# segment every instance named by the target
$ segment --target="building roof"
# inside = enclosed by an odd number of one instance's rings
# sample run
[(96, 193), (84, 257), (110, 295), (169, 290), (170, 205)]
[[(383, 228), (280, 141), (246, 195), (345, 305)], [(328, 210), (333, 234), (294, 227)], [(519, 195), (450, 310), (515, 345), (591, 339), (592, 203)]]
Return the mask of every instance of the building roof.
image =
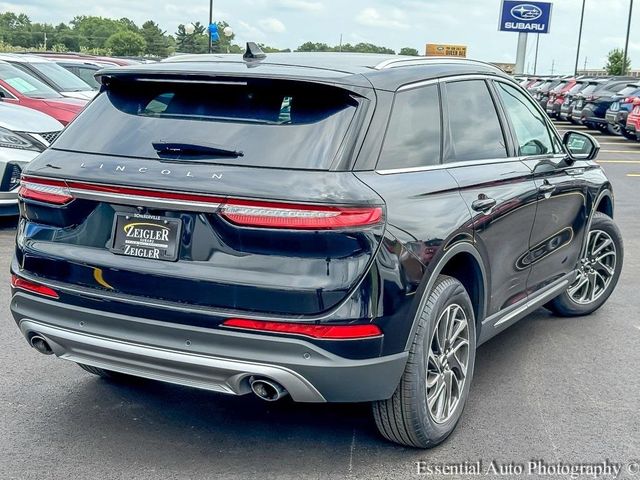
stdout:
[(217, 54), (181, 55), (169, 58), (159, 63), (130, 66), (116, 69), (106, 69), (101, 72), (105, 76), (148, 75), (178, 75), (209, 76), (213, 75), (270, 77), (302, 79), (329, 82), (346, 85), (374, 88), (394, 91), (399, 87), (406, 84), (453, 74), (489, 74), (505, 76), (504, 72), (489, 64), (466, 59), (443, 57), (419, 57), (391, 55), (348, 53), (319, 53), (295, 52), (293, 53), (273, 53), (258, 61), (245, 61), (241, 55)]

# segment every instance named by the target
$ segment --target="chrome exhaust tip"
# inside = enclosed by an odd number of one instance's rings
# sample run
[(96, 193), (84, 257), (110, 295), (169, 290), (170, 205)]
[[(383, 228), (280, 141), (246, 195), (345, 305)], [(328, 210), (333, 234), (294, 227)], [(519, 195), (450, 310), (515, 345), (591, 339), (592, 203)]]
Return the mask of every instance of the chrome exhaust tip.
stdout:
[(266, 401), (273, 402), (278, 400), (287, 395), (288, 393), (284, 387), (278, 383), (267, 379), (255, 379), (250, 382), (251, 389), (256, 396)]
[(50, 346), (44, 337), (36, 334), (31, 337), (29, 341), (30, 345), (39, 352), (45, 355), (50, 355), (54, 353)]

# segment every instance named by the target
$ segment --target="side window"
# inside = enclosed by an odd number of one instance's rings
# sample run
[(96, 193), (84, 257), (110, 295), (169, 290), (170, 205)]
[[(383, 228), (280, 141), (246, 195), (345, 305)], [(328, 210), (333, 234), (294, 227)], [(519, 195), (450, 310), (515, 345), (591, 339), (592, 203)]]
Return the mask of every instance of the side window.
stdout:
[(518, 156), (529, 156), (553, 154), (555, 150), (552, 142), (552, 138), (543, 115), (538, 111), (530, 99), (524, 94), (515, 88), (502, 82), (495, 82), (495, 84), (504, 104), (505, 109), (511, 120), (517, 138)]
[(449, 125), (449, 148), (445, 156), (445, 162), (468, 161), (501, 158), (507, 158), (506, 143), (496, 109), (487, 86), (483, 80), (468, 80), (446, 83), (446, 91)]
[(435, 165), (440, 164), (440, 150), (441, 118), (438, 89), (436, 85), (427, 86), (397, 93), (378, 165), (378, 169), (391, 169), (417, 167)]

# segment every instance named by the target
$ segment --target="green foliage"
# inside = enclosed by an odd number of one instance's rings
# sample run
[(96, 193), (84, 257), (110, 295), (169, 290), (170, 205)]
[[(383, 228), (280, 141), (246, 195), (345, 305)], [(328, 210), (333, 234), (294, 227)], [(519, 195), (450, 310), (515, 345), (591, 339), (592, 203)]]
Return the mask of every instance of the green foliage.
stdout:
[(132, 31), (128, 30), (122, 30), (111, 35), (105, 43), (105, 47), (109, 49), (117, 56), (137, 56), (143, 54), (146, 48), (146, 42), (143, 36), (138, 33)]
[(628, 56), (625, 63), (624, 52), (622, 49), (614, 49), (609, 52), (608, 57), (608, 61), (606, 67), (607, 73), (610, 75), (623, 75), (629, 72), (631, 65), (630, 58), (629, 60)]
[(354, 45), (348, 43), (341, 46), (334, 46), (332, 47), (327, 44), (323, 43), (306, 42), (298, 47), (295, 51), (300, 52), (340, 52), (338, 51), (346, 52), (369, 53), (395, 54), (394, 50), (369, 43), (362, 42)]
[(169, 55), (171, 47), (171, 40), (161, 28), (155, 22), (148, 20), (141, 27), (140, 32), (146, 43), (146, 54), (157, 57), (165, 57)]
[(401, 55), (418, 56), (419, 54), (418, 50), (414, 48), (408, 47), (404, 47), (400, 50), (399, 54)]

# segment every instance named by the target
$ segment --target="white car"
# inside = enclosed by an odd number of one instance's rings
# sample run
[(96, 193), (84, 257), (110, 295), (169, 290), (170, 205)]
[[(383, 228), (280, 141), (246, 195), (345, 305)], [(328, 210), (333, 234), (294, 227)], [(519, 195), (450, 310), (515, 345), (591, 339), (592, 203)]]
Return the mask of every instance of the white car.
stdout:
[(37, 78), (51, 87), (65, 97), (87, 100), (93, 99), (97, 93), (97, 89), (94, 89), (81, 79), (55, 62), (36, 55), (11, 53), (1, 53), (0, 60), (7, 62)]
[(32, 109), (0, 101), (0, 216), (9, 216), (18, 214), (18, 187), (23, 166), (51, 145), (63, 129), (63, 125), (52, 117)]

